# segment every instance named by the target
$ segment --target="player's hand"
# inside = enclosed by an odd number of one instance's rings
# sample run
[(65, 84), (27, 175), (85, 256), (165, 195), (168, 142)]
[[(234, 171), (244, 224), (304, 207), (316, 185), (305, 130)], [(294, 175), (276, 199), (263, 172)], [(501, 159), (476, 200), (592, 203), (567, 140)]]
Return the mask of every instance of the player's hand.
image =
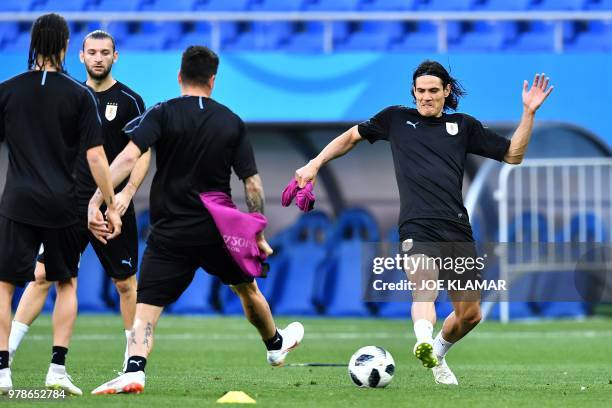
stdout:
[(302, 188), (310, 181), (314, 184), (319, 169), (317, 165), (311, 160), (308, 164), (297, 170), (296, 169), (295, 178), (299, 187)]
[(99, 208), (94, 203), (90, 203), (88, 210), (88, 227), (94, 237), (104, 244), (107, 244), (106, 238), (110, 232), (108, 228), (108, 225), (104, 218)]
[(133, 197), (130, 193), (125, 191), (125, 189), (119, 193), (115, 195), (115, 206), (118, 212), (121, 217), (124, 215), (128, 208)]
[(524, 108), (531, 113), (535, 113), (537, 110), (551, 93), (554, 87), (549, 85), (549, 78), (543, 73), (541, 74), (536, 74), (532, 85), (530, 89), (529, 88), (527, 79), (524, 81), (523, 88), (522, 97)]
[(266, 240), (264, 235), (263, 232), (261, 232), (257, 234), (257, 244), (260, 250), (268, 256), (270, 256), (273, 252), (273, 250), (269, 244)]
[(110, 230), (110, 234), (106, 236), (106, 239), (109, 240), (114, 238), (118, 236), (121, 232), (122, 225), (121, 216), (119, 212), (115, 206), (110, 206), (106, 212), (106, 217)]

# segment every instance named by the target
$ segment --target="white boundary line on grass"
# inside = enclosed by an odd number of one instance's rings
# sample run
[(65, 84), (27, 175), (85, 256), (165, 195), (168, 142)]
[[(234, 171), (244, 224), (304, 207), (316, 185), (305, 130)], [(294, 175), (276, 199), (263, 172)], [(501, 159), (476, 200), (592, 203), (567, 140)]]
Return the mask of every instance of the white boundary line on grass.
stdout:
[[(502, 340), (529, 339), (585, 338), (604, 337), (612, 337), (612, 330), (602, 331), (588, 330), (586, 331), (560, 331), (538, 332), (493, 332), (475, 333), (469, 336), (470, 339), (477, 340), (483, 340), (498, 339)], [(324, 333), (305, 333), (305, 340), (335, 340), (368, 339), (399, 339), (412, 340), (413, 336), (408, 333), (404, 335), (395, 333), (385, 332), (368, 332), (356, 333), (352, 332)], [(255, 334), (197, 334), (187, 333), (165, 334), (155, 334), (156, 340), (172, 340), (176, 341), (207, 340), (213, 341), (226, 340), (240, 341), (245, 339), (252, 340), (256, 340), (260, 337)], [(115, 340), (125, 338), (121, 335), (101, 334), (77, 334), (72, 337), (72, 341), (104, 341)], [(43, 335), (37, 334), (28, 336), (27, 340), (38, 341), (50, 341), (51, 335)]]

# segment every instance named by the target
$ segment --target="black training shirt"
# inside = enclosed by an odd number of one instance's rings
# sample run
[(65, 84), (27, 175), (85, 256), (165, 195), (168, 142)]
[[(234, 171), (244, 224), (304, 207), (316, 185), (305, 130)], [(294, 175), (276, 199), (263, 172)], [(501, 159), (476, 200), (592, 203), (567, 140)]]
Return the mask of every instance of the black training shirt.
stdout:
[(150, 198), (150, 210), (153, 237), (174, 246), (191, 246), (219, 242), (221, 238), (210, 215), (200, 201), (199, 193), (207, 191), (217, 191), (231, 194), (230, 181), (232, 167), (241, 180), (257, 173), (253, 151), (241, 119), (226, 107), (209, 98), (192, 96), (183, 96), (156, 105), (126, 126), (125, 132), (143, 152), (155, 145), (157, 170), (152, 183)]
[[(130, 140), (122, 131), (126, 124), (144, 112), (144, 103), (141, 97), (121, 82), (117, 81), (114, 85), (104, 91), (95, 93), (98, 99), (99, 109), (102, 125), (102, 132), (104, 140), (104, 149), (109, 163), (111, 163), (124, 148)], [(77, 182), (77, 192), (79, 211), (86, 214), (89, 201), (97, 188), (89, 167), (86, 157), (86, 152), (82, 151), (79, 155), (76, 172)], [(121, 191), (127, 183), (127, 179), (115, 189), (117, 193)], [(127, 212), (134, 212), (133, 202), (131, 202)]]
[(358, 125), (359, 134), (373, 144), (376, 140), (386, 140), (390, 142), (400, 197), (400, 207), (399, 226), (412, 219), (434, 218), (451, 220), (469, 225), (467, 212), (463, 204), (462, 189), (464, 169), (467, 152), (502, 161), (511, 141), (484, 127), (478, 120), (468, 115), (459, 113), (444, 114), (439, 118), (421, 116), (417, 110), (401, 106), (392, 106), (381, 111), (369, 120)]
[(0, 141), (5, 140), (8, 146), (9, 162), (6, 185), (0, 206), (0, 214), (15, 221), (40, 227), (59, 228), (77, 223), (77, 211), (74, 172), (79, 151), (102, 145), (101, 123), (94, 94), (90, 89), (64, 73), (43, 71), (27, 71), (0, 84)]

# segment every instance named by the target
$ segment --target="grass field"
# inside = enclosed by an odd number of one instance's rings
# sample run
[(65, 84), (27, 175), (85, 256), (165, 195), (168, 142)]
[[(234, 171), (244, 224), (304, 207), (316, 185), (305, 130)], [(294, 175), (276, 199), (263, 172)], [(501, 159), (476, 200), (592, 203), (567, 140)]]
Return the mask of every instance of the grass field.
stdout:
[[(535, 406), (540, 407), (593, 406), (612, 407), (612, 319), (531, 323), (515, 323), (505, 326), (491, 322), (485, 323), (449, 352), (448, 361), (460, 381), (460, 386), (449, 388), (435, 385), (429, 370), (422, 368), (411, 354), (414, 338), (409, 322), (396, 320), (359, 320), (301, 319), (306, 329), (305, 340), (299, 349), (290, 354), (287, 362), (313, 362), (346, 363), (353, 352), (361, 346), (373, 344), (387, 348), (395, 358), (397, 369), (394, 380), (387, 389), (360, 389), (352, 385), (345, 368), (268, 367), (265, 360), (265, 350), (254, 329), (241, 318), (214, 317), (202, 318), (163, 316), (158, 327), (154, 352), (148, 362), (145, 394), (136, 395), (93, 396), (88, 393), (101, 383), (114, 377), (122, 362), (124, 338), (119, 316), (80, 315), (66, 365), (70, 373), (86, 395), (56, 403), (68, 406), (111, 406), (172, 407), (211, 406), (228, 390), (242, 390), (257, 400), (258, 405), (269, 407), (333, 407), (337, 406), (416, 407)], [(42, 388), (49, 361), (51, 344), (49, 316), (37, 320), (22, 344), (13, 364), (14, 388)], [(41, 407), (41, 403), (16, 402), (12, 405)], [(290, 319), (279, 319), (283, 327)]]

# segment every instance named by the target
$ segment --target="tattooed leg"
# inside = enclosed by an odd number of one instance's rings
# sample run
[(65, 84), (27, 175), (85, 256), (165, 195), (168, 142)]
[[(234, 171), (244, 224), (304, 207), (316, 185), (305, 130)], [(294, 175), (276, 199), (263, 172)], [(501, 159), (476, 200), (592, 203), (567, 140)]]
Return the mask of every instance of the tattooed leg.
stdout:
[(151, 352), (153, 347), (153, 336), (155, 327), (163, 309), (163, 308), (155, 306), (143, 304), (137, 304), (134, 325), (131, 331), (130, 340), (129, 352), (131, 356), (136, 355), (141, 356), (146, 358)]

